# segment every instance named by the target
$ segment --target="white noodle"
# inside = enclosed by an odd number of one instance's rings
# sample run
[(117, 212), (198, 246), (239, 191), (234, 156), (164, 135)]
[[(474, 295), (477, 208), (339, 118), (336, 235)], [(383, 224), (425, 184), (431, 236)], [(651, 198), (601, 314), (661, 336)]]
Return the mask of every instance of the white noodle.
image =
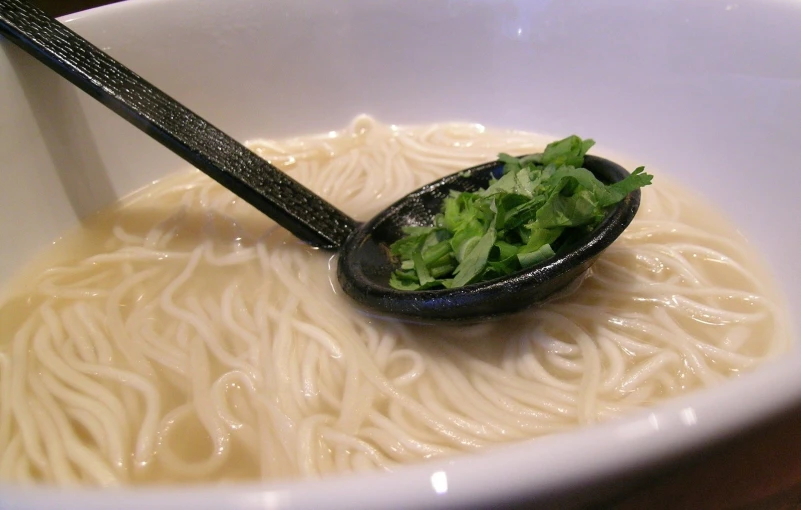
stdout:
[[(710, 216), (702, 201), (657, 173), (654, 185), (644, 190), (641, 211), (624, 235), (602, 255), (579, 291), (544, 307), (489, 324), (459, 327), (408, 325), (361, 315), (336, 287), (331, 255), (310, 249), (197, 171), (155, 184), (91, 221), (94, 245), (77, 247), (28, 279), (15, 302), (29, 303), (28, 313), (1, 323), (0, 335), (0, 479), (24, 483), (105, 485), (269, 479), (391, 469), (396, 465), (533, 438), (608, 419), (697, 388), (715, 385), (786, 351), (788, 344), (786, 317), (750, 247), (731, 226)], [(365, 219), (408, 192), (442, 175), (491, 159), (499, 152), (525, 154), (541, 150), (546, 140), (526, 133), (490, 130), (475, 124), (446, 124), (409, 128), (382, 125), (363, 115), (342, 132), (288, 140), (253, 142), (252, 149), (357, 218)]]

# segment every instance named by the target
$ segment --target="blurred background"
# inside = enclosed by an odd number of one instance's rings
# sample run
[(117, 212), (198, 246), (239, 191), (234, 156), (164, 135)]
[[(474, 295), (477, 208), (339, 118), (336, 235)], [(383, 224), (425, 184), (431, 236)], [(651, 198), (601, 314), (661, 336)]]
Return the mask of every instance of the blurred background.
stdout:
[(59, 16), (107, 4), (114, 3), (118, 0), (29, 0), (35, 5), (42, 9), (51, 16)]

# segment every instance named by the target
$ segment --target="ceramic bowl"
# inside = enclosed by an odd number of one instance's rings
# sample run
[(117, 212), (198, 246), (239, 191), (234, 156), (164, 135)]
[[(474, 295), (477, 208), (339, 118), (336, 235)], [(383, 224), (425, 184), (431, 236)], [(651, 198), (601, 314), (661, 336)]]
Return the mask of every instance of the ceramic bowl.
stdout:
[[(69, 26), (239, 140), (320, 132), (343, 126), (363, 111), (395, 124), (461, 120), (552, 134), (592, 133), (602, 154), (619, 154), (677, 178), (723, 208), (760, 250), (775, 274), (794, 317), (801, 317), (801, 199), (801, 173), (797, 166), (801, 128), (801, 1), (683, 0), (643, 2), (635, 0), (430, 0), (426, 2), (349, 0), (133, 0), (64, 18)], [(404, 467), (391, 474), (358, 475), (263, 485), (81, 491), (1, 486), (1, 508), (122, 509), (388, 508), (493, 506), (514, 501), (576, 503), (585, 489), (604, 485), (609, 478), (629, 478), (642, 469), (726, 436), (801, 401), (801, 352), (795, 347), (783, 358), (713, 389), (694, 393), (619, 420), (488, 452)], [(186, 164), (11, 45), (0, 42), (0, 283), (86, 214)]]

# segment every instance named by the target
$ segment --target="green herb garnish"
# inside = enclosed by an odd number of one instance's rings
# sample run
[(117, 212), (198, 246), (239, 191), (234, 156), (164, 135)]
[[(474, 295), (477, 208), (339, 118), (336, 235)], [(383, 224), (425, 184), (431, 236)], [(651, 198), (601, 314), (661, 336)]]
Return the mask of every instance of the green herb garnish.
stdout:
[(511, 274), (549, 259), (563, 246), (568, 246), (600, 224), (610, 207), (624, 199), (631, 192), (651, 183), (652, 177), (640, 166), (624, 180), (610, 185), (603, 184), (588, 170), (582, 167), (585, 155), (595, 142), (571, 136), (548, 145), (543, 153), (517, 158), (501, 153), (498, 158), (504, 163), (504, 176), (491, 182), (488, 188), (472, 192), (453, 192), (443, 203), (442, 212), (434, 217), (433, 226), (413, 226), (404, 228), (406, 236), (391, 245), (391, 252), (400, 259), (401, 265), (390, 277), (390, 286), (402, 290), (416, 290), (458, 287)]

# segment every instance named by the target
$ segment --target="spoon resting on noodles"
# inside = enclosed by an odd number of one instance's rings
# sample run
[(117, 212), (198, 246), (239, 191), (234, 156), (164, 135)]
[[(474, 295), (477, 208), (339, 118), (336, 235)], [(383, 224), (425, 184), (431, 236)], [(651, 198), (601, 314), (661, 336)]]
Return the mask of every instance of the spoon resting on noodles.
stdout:
[[(612, 203), (597, 202), (591, 215), (595, 222), (563, 244), (542, 259), (542, 250), (521, 251), (519, 246), (506, 260), (517, 260), (521, 267), (483, 281), (479, 278), (493, 249), (506, 249), (512, 243), (499, 244), (496, 236), (499, 212), (471, 242), (453, 243), (451, 239), (440, 239), (452, 248), (455, 277), (438, 288), (425, 287), (432, 276), (418, 263), (416, 289), (399, 282), (398, 275), (407, 274), (391, 247), (408, 236), (409, 227), (431, 227), (446, 201), (456, 193), (481, 194), (502, 180), (509, 161), (496, 161), (479, 165), (446, 177), (410, 193), (364, 224), (356, 221), (158, 89), (54, 19), (23, 0), (0, 0), (0, 33), (178, 155), (263, 212), (300, 239), (322, 249), (336, 250), (339, 254), (337, 277), (344, 292), (370, 313), (421, 322), (478, 321), (508, 314), (548, 301), (572, 288), (606, 247), (620, 235), (634, 218), (640, 201), (639, 185), (626, 190)], [(610, 188), (640, 176), (650, 182), (650, 175), (628, 172), (615, 163), (598, 157), (584, 155), (586, 148), (578, 138), (584, 173), (593, 177)], [(551, 194), (559, 201), (568, 187), (575, 193), (566, 199), (575, 208), (580, 193), (572, 180)], [(519, 241), (527, 246), (531, 235), (524, 233)], [(559, 172), (562, 168), (545, 166), (543, 171)], [(537, 154), (518, 161), (536, 161)]]

